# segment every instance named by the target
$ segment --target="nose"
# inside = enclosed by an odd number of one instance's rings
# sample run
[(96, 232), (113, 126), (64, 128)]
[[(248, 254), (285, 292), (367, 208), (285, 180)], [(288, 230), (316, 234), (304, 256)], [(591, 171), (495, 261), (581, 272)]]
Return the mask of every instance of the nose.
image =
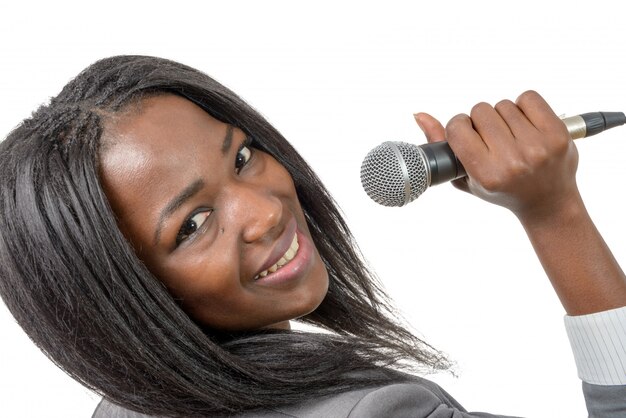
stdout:
[(279, 226), (283, 217), (283, 204), (280, 199), (271, 192), (271, 191), (257, 185), (244, 184), (232, 190), (232, 197), (231, 201), (233, 205), (231, 213), (234, 217), (235, 221), (240, 227), (242, 239), (246, 243), (252, 243), (265, 238), (273, 239), (281, 233)]

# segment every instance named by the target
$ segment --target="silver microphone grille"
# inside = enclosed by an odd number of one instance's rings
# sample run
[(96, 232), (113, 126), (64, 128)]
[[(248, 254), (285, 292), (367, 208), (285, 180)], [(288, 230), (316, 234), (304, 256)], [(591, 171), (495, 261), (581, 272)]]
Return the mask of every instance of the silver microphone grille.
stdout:
[(403, 206), (414, 200), (425, 191), (430, 184), (430, 171), (422, 151), (417, 145), (401, 142), (385, 142), (368, 152), (361, 166), (361, 180), (363, 188), (370, 198), (383, 206)]

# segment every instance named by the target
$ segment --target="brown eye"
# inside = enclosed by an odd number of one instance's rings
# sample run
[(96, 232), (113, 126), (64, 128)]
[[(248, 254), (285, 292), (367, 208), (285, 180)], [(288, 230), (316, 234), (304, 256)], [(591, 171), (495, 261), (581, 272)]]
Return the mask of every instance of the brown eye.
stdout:
[(212, 212), (212, 209), (205, 209), (195, 213), (191, 216), (185, 220), (179, 231), (177, 235), (176, 244), (178, 245), (187, 239), (195, 233), (206, 221)]
[(237, 172), (237, 173), (247, 164), (250, 159), (252, 155), (252, 151), (248, 146), (244, 145), (242, 145), (242, 146), (239, 150), (236, 156), (235, 163), (235, 168)]

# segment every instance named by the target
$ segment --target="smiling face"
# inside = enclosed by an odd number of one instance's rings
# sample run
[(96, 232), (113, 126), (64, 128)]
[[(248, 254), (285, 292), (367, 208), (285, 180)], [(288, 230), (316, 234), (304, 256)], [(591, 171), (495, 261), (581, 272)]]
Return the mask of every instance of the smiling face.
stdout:
[(163, 95), (142, 100), (139, 111), (122, 117), (106, 129), (100, 171), (103, 185), (122, 231), (151, 272), (164, 283), (186, 312), (199, 323), (221, 330), (249, 330), (267, 327), (283, 328), (289, 326), (287, 321), (311, 312), (322, 302), (328, 287), (328, 274), (311, 238), (290, 174), (272, 156), (248, 146), (246, 134), (217, 120), (188, 100), (174, 95)]

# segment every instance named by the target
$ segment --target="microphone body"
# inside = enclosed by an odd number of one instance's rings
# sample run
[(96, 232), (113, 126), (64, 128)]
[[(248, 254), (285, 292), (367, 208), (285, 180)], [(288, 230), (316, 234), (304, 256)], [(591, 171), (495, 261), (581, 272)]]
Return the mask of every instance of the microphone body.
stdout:
[[(361, 168), (361, 179), (362, 185), (368, 196), (378, 203), (385, 206), (403, 206), (418, 198), (428, 187), (467, 176), (465, 170), (454, 154), (447, 142), (443, 141), (419, 146), (402, 142), (385, 142), (370, 151), (363, 161)], [(562, 119), (568, 130), (573, 140), (594, 135), (611, 128), (626, 124), (626, 115), (621, 112), (594, 112), (574, 116)]]

